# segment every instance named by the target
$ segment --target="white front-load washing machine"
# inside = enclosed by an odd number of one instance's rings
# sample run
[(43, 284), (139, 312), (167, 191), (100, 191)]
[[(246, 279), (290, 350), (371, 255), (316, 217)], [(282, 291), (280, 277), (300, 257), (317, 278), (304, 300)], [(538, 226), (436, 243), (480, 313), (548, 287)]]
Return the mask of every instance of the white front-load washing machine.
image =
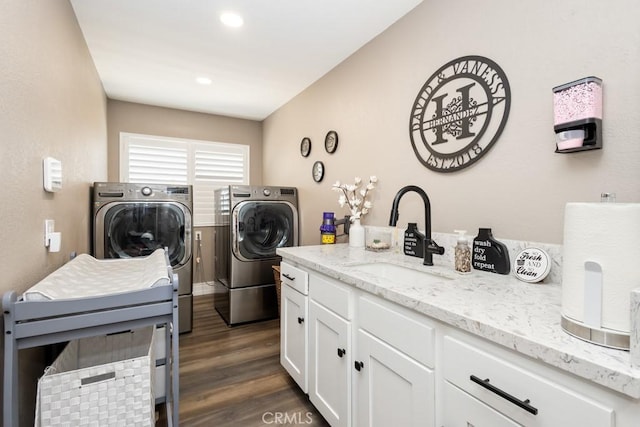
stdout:
[(93, 225), (93, 256), (99, 259), (118, 258), (129, 258), (149, 255), (158, 248), (167, 248), (170, 263), (179, 280), (179, 332), (189, 332), (192, 328), (193, 308), (192, 291), (192, 214), (193, 204), (192, 187), (188, 185), (142, 184), (107, 182), (96, 182), (93, 186), (92, 211)]
[(224, 187), (215, 191), (214, 255), (215, 259), (214, 271), (215, 285), (214, 306), (226, 323), (230, 325), (274, 318), (278, 317), (277, 295), (272, 267), (279, 264), (280, 259), (275, 250), (280, 247), (298, 246), (298, 212), (297, 189), (292, 187), (234, 185)]

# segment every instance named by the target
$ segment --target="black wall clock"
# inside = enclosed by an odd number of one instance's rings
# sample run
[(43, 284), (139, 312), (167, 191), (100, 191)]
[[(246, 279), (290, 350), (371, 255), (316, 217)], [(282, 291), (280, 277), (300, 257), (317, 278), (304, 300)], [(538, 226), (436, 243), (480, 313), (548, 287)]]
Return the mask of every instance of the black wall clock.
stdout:
[(310, 138), (306, 137), (304, 137), (301, 142), (300, 145), (300, 152), (303, 157), (305, 157), (309, 156), (311, 149), (311, 142)]
[(323, 162), (319, 161), (317, 161), (313, 164), (312, 171), (312, 175), (315, 182), (320, 182), (323, 180), (325, 169), (324, 171), (324, 166)]
[(336, 131), (332, 130), (326, 134), (325, 141), (325, 148), (328, 153), (333, 153), (336, 151), (338, 144), (338, 135)]

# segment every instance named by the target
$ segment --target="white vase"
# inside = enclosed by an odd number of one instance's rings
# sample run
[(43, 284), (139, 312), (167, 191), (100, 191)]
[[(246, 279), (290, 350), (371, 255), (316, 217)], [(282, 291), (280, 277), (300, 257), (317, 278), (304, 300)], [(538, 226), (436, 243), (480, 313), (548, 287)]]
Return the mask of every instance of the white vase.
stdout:
[(354, 219), (352, 224), (350, 225), (349, 232), (349, 246), (358, 248), (360, 247), (364, 247), (365, 241), (365, 232), (364, 228), (361, 224), (359, 219)]

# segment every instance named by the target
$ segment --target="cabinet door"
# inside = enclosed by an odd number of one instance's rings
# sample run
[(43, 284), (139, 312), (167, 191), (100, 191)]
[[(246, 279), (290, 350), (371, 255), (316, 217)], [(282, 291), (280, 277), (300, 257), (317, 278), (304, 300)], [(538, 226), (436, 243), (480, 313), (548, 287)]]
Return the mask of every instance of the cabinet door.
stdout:
[(360, 369), (355, 375), (355, 382), (357, 389), (357, 425), (382, 427), (393, 426), (414, 426), (433, 427), (435, 422), (435, 404), (434, 375), (432, 371), (363, 330), (359, 330), (357, 337), (357, 354), (354, 362)]
[(309, 316), (309, 397), (312, 403), (329, 423), (333, 427), (346, 426), (350, 425), (350, 404), (351, 396), (350, 367), (351, 353), (350, 336), (350, 323), (341, 317), (314, 301), (310, 298)]
[(283, 285), (281, 293), (281, 343), (280, 360), (282, 365), (305, 393), (308, 393), (307, 380), (307, 362), (308, 340), (307, 326), (308, 298), (287, 285)]

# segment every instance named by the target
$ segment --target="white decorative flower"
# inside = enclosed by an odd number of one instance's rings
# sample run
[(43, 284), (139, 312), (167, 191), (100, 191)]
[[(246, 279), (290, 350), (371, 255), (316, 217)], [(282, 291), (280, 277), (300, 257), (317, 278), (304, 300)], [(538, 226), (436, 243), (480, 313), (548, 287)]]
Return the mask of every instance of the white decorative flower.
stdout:
[(339, 191), (342, 193), (339, 197), (338, 202), (341, 207), (348, 205), (351, 215), (351, 221), (358, 219), (369, 212), (373, 205), (371, 201), (367, 200), (368, 193), (374, 189), (378, 179), (376, 176), (370, 176), (369, 181), (363, 188), (360, 188), (362, 184), (362, 179), (359, 177), (355, 177), (353, 185), (343, 184), (339, 181), (332, 185), (332, 190)]

